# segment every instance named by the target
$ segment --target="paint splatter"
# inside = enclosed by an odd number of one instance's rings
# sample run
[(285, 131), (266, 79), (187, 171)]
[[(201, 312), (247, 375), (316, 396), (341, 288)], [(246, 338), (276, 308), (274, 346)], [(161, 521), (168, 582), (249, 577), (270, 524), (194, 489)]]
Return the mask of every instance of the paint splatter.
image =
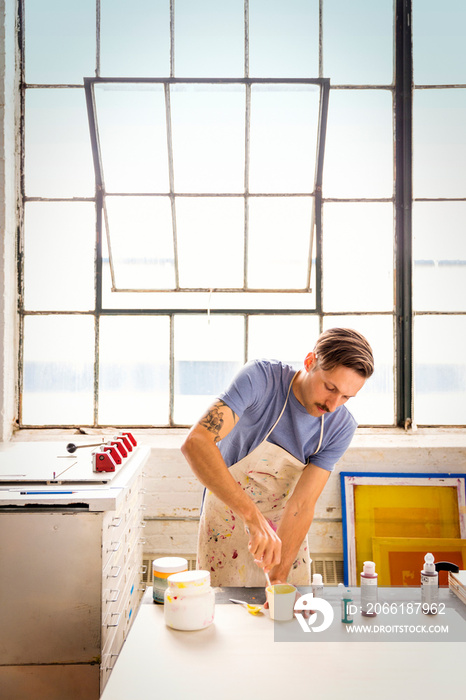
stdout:
[(238, 557), (238, 553), (237, 550), (234, 550), (233, 555), (232, 553), (232, 558), (235, 559)]

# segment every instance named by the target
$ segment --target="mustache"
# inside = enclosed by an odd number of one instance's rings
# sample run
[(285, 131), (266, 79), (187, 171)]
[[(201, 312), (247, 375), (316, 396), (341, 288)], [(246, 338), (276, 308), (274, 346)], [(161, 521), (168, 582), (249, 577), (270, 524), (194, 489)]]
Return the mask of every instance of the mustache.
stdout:
[(322, 410), (326, 412), (330, 412), (330, 410), (327, 406), (320, 404), (316, 403), (316, 406)]

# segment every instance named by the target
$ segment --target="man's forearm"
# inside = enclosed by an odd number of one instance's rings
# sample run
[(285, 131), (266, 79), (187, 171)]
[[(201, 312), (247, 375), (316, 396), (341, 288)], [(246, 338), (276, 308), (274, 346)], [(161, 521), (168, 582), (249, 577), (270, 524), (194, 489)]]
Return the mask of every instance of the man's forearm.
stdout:
[(216, 444), (204, 439), (194, 432), (185, 442), (181, 449), (193, 472), (202, 484), (211, 491), (240, 517), (245, 522), (250, 520), (257, 509), (255, 505), (230, 473)]

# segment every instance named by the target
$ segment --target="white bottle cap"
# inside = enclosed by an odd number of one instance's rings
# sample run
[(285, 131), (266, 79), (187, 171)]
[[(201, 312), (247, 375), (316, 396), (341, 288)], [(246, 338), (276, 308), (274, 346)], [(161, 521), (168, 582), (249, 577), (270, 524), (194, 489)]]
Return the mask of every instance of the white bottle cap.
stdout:
[(312, 584), (322, 584), (322, 575), (318, 573), (314, 573), (313, 575)]
[(376, 574), (375, 573), (375, 563), (371, 561), (365, 561), (363, 564), (363, 574), (372, 575)]
[(434, 557), (431, 553), (427, 553), (425, 556), (424, 561), (424, 571), (427, 572), (434, 572), (436, 571), (434, 561)]

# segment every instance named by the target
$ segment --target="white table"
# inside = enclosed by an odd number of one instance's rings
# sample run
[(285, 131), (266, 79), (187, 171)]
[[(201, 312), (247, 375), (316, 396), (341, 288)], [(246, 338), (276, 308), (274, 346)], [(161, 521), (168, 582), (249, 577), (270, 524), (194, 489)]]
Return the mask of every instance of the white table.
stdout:
[(113, 671), (101, 700), (129, 700), (135, 698), (167, 698), (179, 700), (185, 697), (190, 700), (237, 699), (243, 700), (295, 698), (319, 700), (348, 700), (372, 697), (378, 700), (445, 697), (452, 693), (464, 694), (466, 659), (466, 643), (424, 642), (414, 643), (378, 642), (314, 642), (310, 643), (274, 642), (274, 624), (267, 615), (252, 616), (241, 606), (230, 604), (216, 604), (214, 624), (205, 630), (190, 632), (174, 631), (164, 625), (163, 606), (152, 604), (152, 592), (149, 588), (145, 595), (136, 620)]

